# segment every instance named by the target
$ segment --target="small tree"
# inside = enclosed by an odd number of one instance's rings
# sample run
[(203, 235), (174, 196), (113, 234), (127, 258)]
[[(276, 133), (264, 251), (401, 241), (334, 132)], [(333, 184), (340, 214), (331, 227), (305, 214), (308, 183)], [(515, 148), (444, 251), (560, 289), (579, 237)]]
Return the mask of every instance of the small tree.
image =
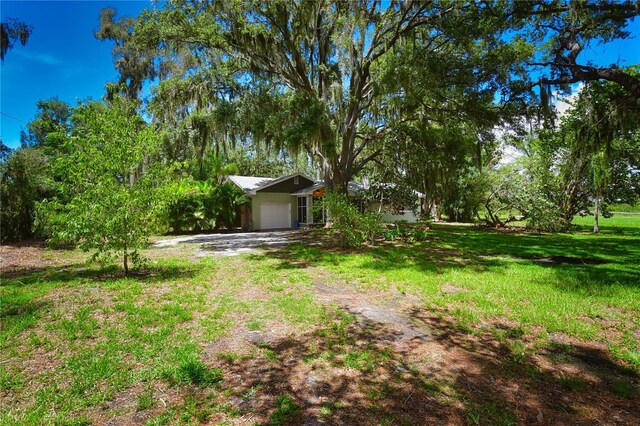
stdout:
[(327, 209), (332, 227), (337, 233), (335, 242), (341, 247), (348, 248), (358, 248), (368, 241), (372, 244), (375, 242), (375, 238), (383, 232), (378, 214), (368, 212), (362, 213), (355, 204), (350, 201), (346, 195), (342, 194), (330, 193), (325, 196), (323, 202)]
[[(77, 107), (73, 116), (75, 127), (74, 133), (65, 143), (68, 155), (57, 159), (54, 166), (63, 178), (57, 186), (58, 198), (43, 203), (48, 215), (54, 241), (77, 241), (83, 250), (97, 249), (94, 258), (121, 256), (125, 273), (129, 273), (129, 262), (137, 263), (140, 259), (138, 250), (145, 245), (148, 237), (155, 228), (158, 210), (162, 205), (162, 174), (151, 158), (159, 147), (160, 137), (153, 129), (145, 125), (135, 111), (135, 104), (116, 97), (110, 104), (93, 102)], [(59, 200), (68, 200), (65, 204)]]

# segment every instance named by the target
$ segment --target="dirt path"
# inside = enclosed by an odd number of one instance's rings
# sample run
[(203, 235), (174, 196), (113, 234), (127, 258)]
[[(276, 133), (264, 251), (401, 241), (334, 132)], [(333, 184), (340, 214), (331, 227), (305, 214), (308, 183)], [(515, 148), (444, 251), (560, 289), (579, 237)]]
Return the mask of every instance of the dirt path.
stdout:
[[(387, 292), (386, 300), (382, 299), (382, 295), (369, 292), (359, 292), (349, 286), (327, 284), (326, 280), (316, 280), (313, 285), (314, 292), (319, 302), (335, 304), (346, 311), (356, 316), (358, 322), (363, 325), (367, 323), (376, 324), (390, 331), (387, 337), (398, 344), (413, 340), (424, 342), (431, 340), (428, 331), (413, 324), (404, 312), (409, 312), (417, 307), (419, 299), (395, 292), (390, 299)], [(383, 300), (383, 304), (375, 303), (374, 296), (378, 301)]]

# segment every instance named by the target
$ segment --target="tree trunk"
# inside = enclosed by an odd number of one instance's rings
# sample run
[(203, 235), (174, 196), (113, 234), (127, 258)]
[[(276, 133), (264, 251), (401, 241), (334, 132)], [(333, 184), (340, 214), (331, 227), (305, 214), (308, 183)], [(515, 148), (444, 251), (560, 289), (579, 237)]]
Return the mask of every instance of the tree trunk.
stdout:
[[(125, 238), (123, 246), (123, 264), (125, 275), (129, 275), (128, 260), (128, 241), (126, 237)], [(124, 226), (128, 231), (128, 215), (125, 214), (124, 221)]]
[(434, 219), (436, 222), (440, 222), (442, 219), (442, 215), (441, 211), (440, 204), (434, 201)]
[(599, 225), (598, 221), (599, 207), (599, 203), (600, 197), (596, 196), (595, 200), (594, 217), (594, 222), (593, 233), (599, 233)]
[(125, 246), (123, 260), (123, 264), (125, 275), (127, 275), (129, 274), (128, 261), (128, 252), (126, 248)]
[(327, 189), (331, 192), (335, 192), (341, 194), (348, 194), (348, 179), (345, 178), (345, 172), (337, 167), (333, 165), (325, 176), (325, 181), (327, 184)]

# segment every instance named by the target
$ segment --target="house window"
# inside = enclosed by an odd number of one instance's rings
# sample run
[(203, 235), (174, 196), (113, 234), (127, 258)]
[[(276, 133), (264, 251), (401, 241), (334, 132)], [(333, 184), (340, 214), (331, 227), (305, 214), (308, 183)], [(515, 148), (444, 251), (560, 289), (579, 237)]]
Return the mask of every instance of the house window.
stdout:
[(294, 179), (294, 185), (299, 185), (299, 176), (295, 176)]
[(307, 198), (308, 197), (304, 196), (302, 197), (298, 197), (297, 205), (297, 209), (298, 215), (297, 213), (298, 222), (301, 224), (306, 224), (307, 222)]

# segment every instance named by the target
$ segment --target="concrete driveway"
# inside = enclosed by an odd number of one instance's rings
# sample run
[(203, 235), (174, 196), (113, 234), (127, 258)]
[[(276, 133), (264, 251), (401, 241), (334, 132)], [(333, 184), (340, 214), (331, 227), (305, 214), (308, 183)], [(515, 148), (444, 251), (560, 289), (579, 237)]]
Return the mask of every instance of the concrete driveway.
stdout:
[(254, 232), (215, 234), (202, 234), (158, 240), (153, 247), (168, 247), (186, 243), (189, 244), (201, 244), (200, 254), (205, 255), (210, 254), (222, 256), (234, 256), (264, 248), (284, 246), (293, 242), (301, 241), (302, 235), (300, 231), (290, 230), (284, 230), (280, 231)]

